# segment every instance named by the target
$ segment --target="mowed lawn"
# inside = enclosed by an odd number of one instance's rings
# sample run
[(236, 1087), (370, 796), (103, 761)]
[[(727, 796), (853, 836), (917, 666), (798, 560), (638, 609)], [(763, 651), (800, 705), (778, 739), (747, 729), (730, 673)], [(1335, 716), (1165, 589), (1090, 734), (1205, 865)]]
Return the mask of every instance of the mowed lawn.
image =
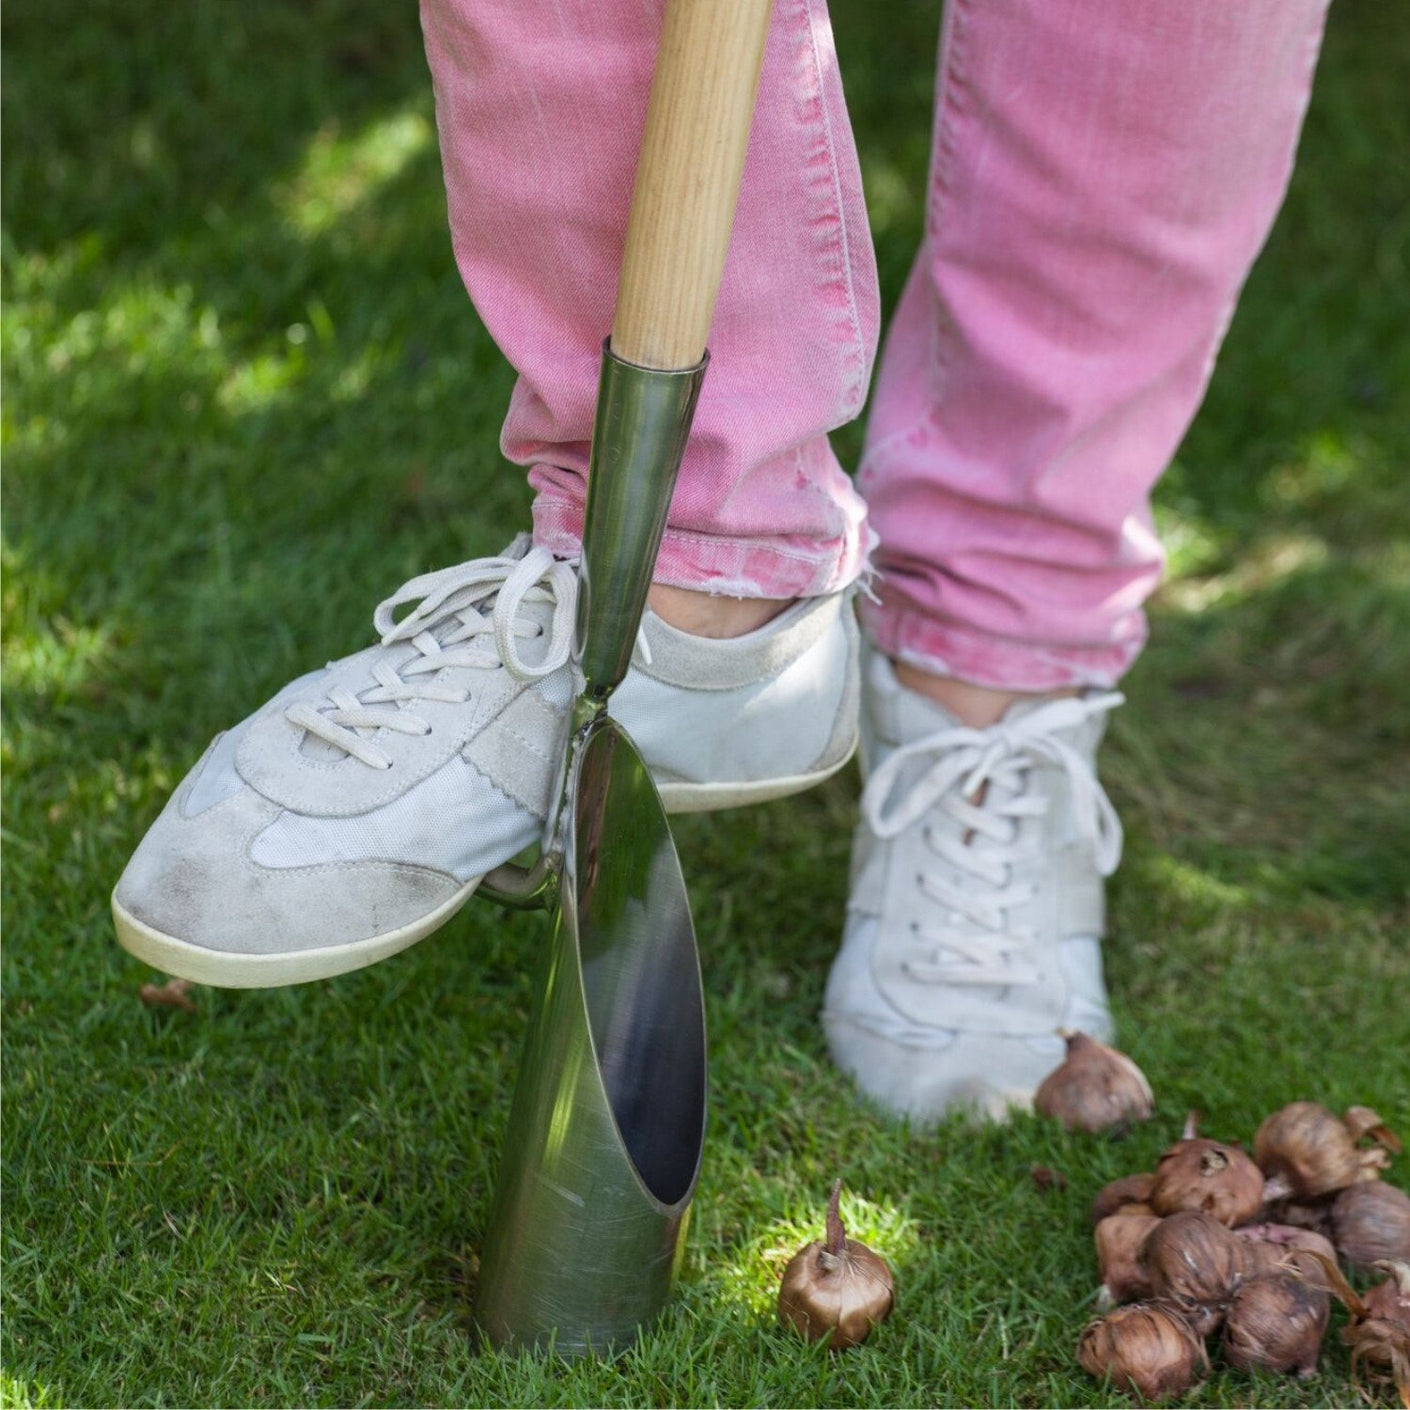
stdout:
[[(1039, 1120), (907, 1130), (859, 1103), (829, 1065), (815, 1017), (842, 918), (856, 777), (850, 772), (800, 800), (676, 824), (705, 966), (712, 1072), (711, 1127), (682, 1279), (667, 1314), (622, 1361), (569, 1366), (484, 1352), (474, 1337), (469, 1303), (545, 921), (474, 903), (440, 934), (390, 963), (327, 984), (265, 992), (194, 991), (197, 1013), (144, 1008), (137, 986), (158, 978), (113, 944), (106, 897), (135, 842), (208, 740), (296, 674), (369, 642), (373, 606), (412, 574), (498, 549), (527, 519), (528, 491), (496, 447), (511, 377), (462, 295), (447, 237), (432, 107), (414, 8), (354, 0), (131, 5), (12, 0), (4, 9), (4, 812), (3, 1403), (19, 1405), (1099, 1405), (1123, 1400), (1075, 1367), (1073, 1345), (1095, 1302), (1087, 1202), (1104, 1180), (1149, 1166), (1194, 1106), (1210, 1134), (1249, 1140), (1262, 1115), (1292, 1098), (1369, 1103), (1410, 1134), (1410, 35), (1396, 6), (1354, 0), (1335, 6), (1292, 194), (1243, 299), (1207, 401), (1158, 497), (1172, 569), (1104, 754), (1103, 776), (1127, 826), (1126, 860), (1112, 887), (1108, 965), (1122, 1041), (1154, 1082), (1158, 1115), (1121, 1141), (1064, 1134)], [(937, 4), (838, 0), (835, 11), (888, 303), (896, 296), (920, 227)], [(896, 1316), (858, 1353), (833, 1357), (780, 1332), (772, 1308), (783, 1259), (817, 1229), (833, 1177), (845, 1179), (844, 1215), (897, 1270)], [(1305, 1382), (1217, 1371), (1192, 1405), (1355, 1405), (1337, 1312), (1319, 1375)], [(1040, 1190), (1032, 1166), (1060, 1171), (1067, 1186)]]

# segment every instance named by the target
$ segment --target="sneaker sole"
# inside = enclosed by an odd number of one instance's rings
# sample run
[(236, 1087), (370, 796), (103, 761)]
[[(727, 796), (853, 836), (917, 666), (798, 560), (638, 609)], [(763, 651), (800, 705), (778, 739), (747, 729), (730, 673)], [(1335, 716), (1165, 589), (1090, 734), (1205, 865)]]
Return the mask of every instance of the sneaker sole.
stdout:
[(478, 877), (437, 908), (408, 926), (355, 942), (282, 953), (251, 953), (220, 951), (198, 946), (160, 931), (135, 918), (113, 898), (112, 911), (119, 944), (132, 955), (164, 973), (215, 987), (246, 989), (278, 987), (332, 977), (364, 968), (410, 947), (447, 922), (466, 903), (481, 882)]
[(822, 770), (800, 775), (782, 776), (759, 782), (743, 783), (697, 783), (657, 781), (657, 789), (665, 812), (669, 814), (685, 814), (721, 810), (773, 801), (806, 791), (840, 772), (852, 758), (857, 746), (855, 737), (838, 762)]
[[(251, 953), (215, 950), (190, 943), (149, 926), (124, 909), (114, 895), (111, 905), (118, 942), (130, 954), (164, 973), (215, 987), (245, 989), (278, 987), (330, 978), (372, 965), (416, 944), (450, 920), (473, 895), (483, 878), (475, 878), (439, 907), (407, 926), (355, 942), (282, 953)], [(836, 765), (809, 774), (779, 777), (758, 783), (666, 783), (658, 786), (663, 806), (667, 813), (684, 814), (719, 810), (776, 800), (807, 790), (839, 772), (851, 758), (851, 748)]]

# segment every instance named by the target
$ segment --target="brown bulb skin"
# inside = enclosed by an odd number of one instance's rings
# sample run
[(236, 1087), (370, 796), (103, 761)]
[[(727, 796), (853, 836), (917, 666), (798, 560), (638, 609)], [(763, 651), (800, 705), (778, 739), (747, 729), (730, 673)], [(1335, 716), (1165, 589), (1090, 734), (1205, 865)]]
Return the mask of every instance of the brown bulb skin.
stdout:
[(1358, 1142), (1367, 1137), (1386, 1151), (1389, 1156), (1403, 1153), (1403, 1145), (1399, 1138), (1387, 1127), (1378, 1113), (1372, 1108), (1362, 1105), (1356, 1105), (1349, 1108), (1344, 1115), (1343, 1123), (1354, 1140)]
[(1226, 1308), (1245, 1272), (1245, 1242), (1212, 1216), (1199, 1211), (1182, 1211), (1159, 1221), (1148, 1234), (1139, 1251), (1139, 1263), (1148, 1280), (1153, 1299), (1175, 1306), (1200, 1336), (1208, 1335), (1218, 1329)]
[(1151, 1303), (1136, 1303), (1117, 1309), (1089, 1323), (1081, 1335), (1077, 1349), (1078, 1361), (1089, 1374), (1148, 1401), (1159, 1401), (1182, 1394), (1209, 1371), (1204, 1344), (1177, 1311)]
[(1349, 1311), (1350, 1319), (1342, 1332), (1342, 1341), (1350, 1350), (1352, 1381), (1365, 1395), (1362, 1378), (1377, 1383), (1389, 1381), (1395, 1385), (1403, 1405), (1410, 1407), (1410, 1262), (1382, 1261), (1375, 1266), (1390, 1275), (1362, 1296), (1346, 1282), (1334, 1260), (1322, 1259), (1325, 1283)]
[(1264, 1175), (1250, 1156), (1239, 1147), (1189, 1135), (1168, 1149), (1157, 1162), (1148, 1202), (1156, 1213), (1163, 1216), (1185, 1211), (1201, 1211), (1231, 1227), (1253, 1220), (1264, 1204)]
[(1249, 1279), (1236, 1290), (1225, 1319), (1222, 1342), (1225, 1358), (1242, 1370), (1263, 1369), (1310, 1378), (1316, 1371), (1318, 1356), (1329, 1316), (1330, 1300), (1326, 1291), (1293, 1273), (1272, 1273)]
[[(1368, 1317), (1398, 1324), (1410, 1338), (1410, 1261), (1383, 1260), (1376, 1265), (1379, 1270), (1387, 1272), (1388, 1276), (1364, 1293), (1364, 1303)], [(1410, 1341), (1407, 1341), (1407, 1353), (1410, 1353)]]
[(1102, 1220), (1093, 1232), (1104, 1301), (1109, 1304), (1119, 1304), (1151, 1296), (1150, 1280), (1139, 1262), (1139, 1252), (1147, 1236), (1161, 1221), (1153, 1215), (1119, 1212)]
[(1410, 1196), (1398, 1188), (1381, 1181), (1369, 1181), (1352, 1185), (1340, 1191), (1331, 1207), (1332, 1237), (1337, 1249), (1347, 1261), (1359, 1268), (1367, 1268), (1382, 1260), (1410, 1262)]
[(1149, 1172), (1142, 1172), (1113, 1180), (1103, 1187), (1094, 1198), (1090, 1211), (1090, 1222), (1094, 1228), (1104, 1219), (1124, 1210), (1129, 1206), (1141, 1206), (1140, 1213), (1149, 1209), (1145, 1203), (1154, 1178)]
[(1321, 1257), (1336, 1262), (1336, 1253), (1331, 1240), (1314, 1230), (1273, 1223), (1242, 1225), (1235, 1232), (1244, 1242), (1245, 1275), (1249, 1277), (1272, 1272), (1295, 1271), (1315, 1283), (1320, 1281)]
[[(1319, 1233), (1329, 1237), (1331, 1232), (1331, 1201), (1302, 1202), (1278, 1199), (1267, 1204), (1258, 1214), (1256, 1222), (1290, 1226)], [(1267, 1186), (1265, 1182), (1265, 1197), (1267, 1194)]]
[(1153, 1093), (1143, 1073), (1128, 1056), (1080, 1032), (1063, 1032), (1068, 1049), (1063, 1062), (1046, 1077), (1034, 1095), (1034, 1110), (1039, 1114), (1059, 1121), (1066, 1129), (1099, 1132), (1124, 1122), (1147, 1120), (1153, 1112)]
[(894, 1283), (888, 1264), (865, 1245), (846, 1236), (838, 1210), (841, 1180), (835, 1183), (827, 1213), (827, 1238), (807, 1244), (785, 1265), (778, 1298), (779, 1318), (811, 1341), (828, 1338), (831, 1350), (842, 1350), (859, 1345), (889, 1315), (894, 1304)]
[(1368, 1108), (1353, 1107), (1345, 1121), (1317, 1102), (1292, 1102), (1263, 1120), (1254, 1138), (1254, 1159), (1269, 1179), (1282, 1183), (1295, 1200), (1308, 1201), (1330, 1195), (1363, 1179), (1373, 1178), (1390, 1161), (1386, 1149), (1359, 1150), (1357, 1143), (1361, 1136), (1384, 1131), (1376, 1114)]

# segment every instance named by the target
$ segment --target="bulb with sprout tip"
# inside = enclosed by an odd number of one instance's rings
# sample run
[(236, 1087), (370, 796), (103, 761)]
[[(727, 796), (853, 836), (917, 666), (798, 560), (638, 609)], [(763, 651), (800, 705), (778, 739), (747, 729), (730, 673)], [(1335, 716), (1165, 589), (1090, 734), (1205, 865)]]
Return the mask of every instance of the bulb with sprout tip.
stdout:
[(784, 1270), (778, 1298), (779, 1317), (811, 1341), (830, 1337), (830, 1347), (835, 1350), (856, 1346), (891, 1312), (894, 1302), (894, 1285), (889, 1267), (874, 1251), (847, 1236), (839, 1212), (841, 1179), (835, 1182), (827, 1210), (825, 1240), (811, 1242), (794, 1255)]

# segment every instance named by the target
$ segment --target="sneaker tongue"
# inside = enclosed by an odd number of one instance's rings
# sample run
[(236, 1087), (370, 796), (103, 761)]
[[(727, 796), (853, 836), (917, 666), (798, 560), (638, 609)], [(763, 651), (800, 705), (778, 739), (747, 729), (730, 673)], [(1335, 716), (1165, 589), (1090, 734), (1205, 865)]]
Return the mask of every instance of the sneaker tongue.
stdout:
[(962, 722), (945, 707), (916, 691), (899, 688), (896, 695), (894, 717), (898, 742), (909, 742), (940, 731), (962, 727)]
[[(877, 763), (898, 746), (925, 739), (935, 734), (967, 727), (949, 709), (917, 691), (903, 687), (895, 677), (894, 668), (885, 657), (873, 659), (873, 669), (878, 671), (880, 688), (873, 695), (880, 735)], [(897, 780), (898, 793), (914, 787), (934, 765), (935, 758), (923, 753), (908, 760), (900, 771)], [(1018, 795), (1019, 789), (991, 777), (984, 782), (982, 793), (985, 804), (991, 807), (1002, 805)], [(1003, 723), (1012, 724), (1034, 713), (1048, 703), (1044, 697), (1017, 700), (1004, 714)], [(984, 838), (972, 838), (970, 842), (981, 849), (990, 845)]]
[[(1084, 715), (1079, 712), (1075, 719), (1070, 714), (1060, 722), (1052, 720), (1043, 732), (1051, 737), (1090, 755), (1095, 749), (1105, 730), (1106, 721), (1104, 713)], [(1055, 705), (1066, 706), (1069, 702), (1069, 697), (1042, 696), (1025, 698), (1011, 705), (1003, 717), (1004, 724), (1016, 724)], [(1070, 698), (1078, 703), (1085, 698), (1085, 694)]]
[(887, 749), (917, 740), (940, 731), (956, 728), (960, 723), (945, 707), (916, 691), (903, 687), (897, 679), (892, 665), (888, 659), (878, 654), (872, 657), (869, 664), (872, 675), (871, 707), (878, 726), (879, 742)]

